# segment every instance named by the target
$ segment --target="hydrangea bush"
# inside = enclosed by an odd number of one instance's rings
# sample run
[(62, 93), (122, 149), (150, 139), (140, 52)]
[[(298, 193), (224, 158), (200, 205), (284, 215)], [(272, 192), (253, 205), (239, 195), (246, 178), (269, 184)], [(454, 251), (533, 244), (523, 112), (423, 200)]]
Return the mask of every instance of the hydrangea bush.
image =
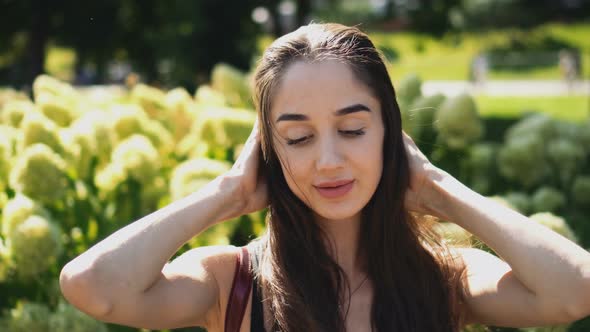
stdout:
[[(530, 112), (518, 119), (511, 119), (512, 123), (508, 128), (493, 127), (498, 121), (487, 121), (478, 115), (477, 106), (469, 95), (465, 94), (449, 97), (438, 95), (422, 96), (420, 78), (410, 74), (396, 86), (397, 99), (401, 112), (403, 129), (412, 137), (419, 147), (434, 164), (448, 172), (477, 192), (511, 208), (585, 247), (590, 249), (590, 157), (590, 118), (578, 123), (556, 120), (545, 114)], [(449, 244), (474, 246), (495, 254), (493, 250), (465, 230), (443, 220), (437, 229)], [(567, 331), (568, 325), (549, 328), (528, 328), (521, 331)], [(487, 331), (481, 326), (472, 326), (466, 331)], [(590, 322), (580, 329), (572, 327), (572, 331), (586, 331)], [(513, 331), (518, 330), (496, 328), (492, 331)]]
[[(225, 64), (219, 64), (213, 70), (210, 84), (199, 86), (193, 95), (180, 87), (166, 91), (138, 83), (122, 93), (100, 92), (100, 98), (47, 76), (40, 76), (33, 85), (33, 99), (14, 91), (0, 96), (0, 184), (0, 331), (135, 331), (128, 328), (98, 322), (67, 304), (59, 293), (58, 278), (61, 266), (94, 244), (125, 225), (198, 190), (231, 167), (250, 132), (256, 117), (252, 104), (249, 75)], [(565, 123), (538, 113), (519, 119), (500, 137), (489, 137), (486, 119), (481, 118), (472, 97), (464, 94), (453, 97), (422, 95), (420, 78), (414, 75), (404, 79), (397, 88), (403, 128), (433, 162), (478, 192), (585, 246), (590, 248), (590, 229), (587, 218), (590, 212), (590, 119), (583, 123)], [(190, 240), (178, 253), (203, 245), (230, 244), (241, 245), (264, 231), (265, 210), (216, 225)], [(454, 224), (443, 220), (436, 228), (449, 244), (476, 246), (494, 253), (470, 233)], [(471, 326), (465, 331), (481, 331), (480, 326)], [(546, 329), (521, 329), (525, 331), (550, 331)]]
[[(181, 88), (165, 91), (139, 83), (122, 94), (110, 94), (104, 90), (99, 100), (49, 76), (39, 76), (33, 84), (33, 100), (16, 92), (2, 99), (0, 110), (0, 265), (0, 331), (119, 331), (125, 328), (99, 322), (67, 304), (56, 287), (61, 267), (70, 260), (121, 227), (195, 191), (229, 169), (235, 160), (241, 144), (249, 134), (257, 116), (251, 106), (249, 86), (245, 74), (223, 63), (214, 69), (211, 85), (200, 86), (194, 96)], [(254, 213), (213, 227), (187, 243), (178, 253), (200, 245), (243, 244), (247, 239), (247, 234), (260, 234), (265, 229), (262, 213)]]

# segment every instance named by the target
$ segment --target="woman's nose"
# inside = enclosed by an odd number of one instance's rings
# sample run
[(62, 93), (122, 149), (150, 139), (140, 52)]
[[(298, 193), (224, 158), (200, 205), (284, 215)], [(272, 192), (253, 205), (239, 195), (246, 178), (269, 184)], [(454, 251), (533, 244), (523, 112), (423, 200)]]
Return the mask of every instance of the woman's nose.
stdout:
[(316, 167), (318, 171), (335, 169), (343, 167), (344, 159), (336, 140), (333, 138), (325, 138), (320, 142), (316, 160)]

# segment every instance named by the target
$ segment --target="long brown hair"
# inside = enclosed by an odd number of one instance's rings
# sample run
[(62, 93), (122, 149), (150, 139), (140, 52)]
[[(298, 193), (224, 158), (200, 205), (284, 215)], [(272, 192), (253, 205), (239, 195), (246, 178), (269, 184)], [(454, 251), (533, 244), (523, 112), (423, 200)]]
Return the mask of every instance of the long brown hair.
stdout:
[(402, 138), (401, 117), (393, 86), (382, 57), (366, 34), (355, 27), (349, 27), (338, 24), (309, 24), (276, 40), (268, 47), (258, 65), (254, 78), (254, 99), (261, 125), (263, 159), (262, 164), (268, 183), (270, 202), (266, 233), (261, 240), (265, 254), (258, 275), (265, 299), (269, 304), (274, 319), (272, 331), (345, 331), (343, 318), (338, 309), (339, 293), (343, 286), (350, 288), (342, 270), (329, 253), (326, 235), (315, 221), (311, 209), (288, 188), (278, 156), (273, 148), (273, 134), (270, 112), (274, 94), (287, 67), (297, 61), (314, 62), (331, 59), (347, 64), (359, 81), (364, 83), (380, 101), (384, 126), (383, 171), (376, 191), (362, 212), (362, 222), (359, 247), (374, 289), (371, 312), (371, 326), (374, 331), (458, 331), (462, 323), (460, 304), (462, 299), (461, 272), (451, 264), (449, 252), (432, 228), (432, 223), (410, 214), (404, 207), (404, 196), (409, 184), (410, 170)]

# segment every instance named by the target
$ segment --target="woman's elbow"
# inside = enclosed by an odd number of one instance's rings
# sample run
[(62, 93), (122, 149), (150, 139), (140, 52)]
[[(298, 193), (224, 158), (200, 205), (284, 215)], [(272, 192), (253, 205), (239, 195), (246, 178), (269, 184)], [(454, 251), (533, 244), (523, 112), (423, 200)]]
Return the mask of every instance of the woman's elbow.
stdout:
[(111, 310), (111, 306), (103, 295), (96, 287), (96, 283), (93, 281), (91, 269), (76, 269), (70, 263), (62, 268), (59, 278), (59, 283), (62, 294), (67, 301), (78, 309), (95, 318), (101, 320), (108, 316)]

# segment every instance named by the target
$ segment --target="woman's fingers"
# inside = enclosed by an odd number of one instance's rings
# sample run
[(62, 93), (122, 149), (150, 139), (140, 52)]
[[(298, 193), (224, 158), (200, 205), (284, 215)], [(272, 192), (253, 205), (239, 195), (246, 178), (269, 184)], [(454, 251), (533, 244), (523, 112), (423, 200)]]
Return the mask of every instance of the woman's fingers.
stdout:
[(257, 159), (258, 147), (260, 140), (260, 135), (259, 131), (258, 118), (255, 122), (252, 130), (234, 165), (235, 168), (241, 169), (246, 166), (247, 160)]
[(422, 201), (421, 192), (425, 184), (426, 174), (430, 164), (428, 160), (416, 145), (411, 137), (402, 131), (402, 134), (408, 157), (410, 169), (410, 186), (406, 192), (405, 201), (406, 206), (409, 210), (416, 211), (421, 211), (421, 205)]
[(418, 147), (417, 146), (411, 137), (402, 130), (402, 134), (404, 142), (408, 150), (408, 152), (414, 153), (419, 151)]
[(411, 163), (413, 163), (417, 166), (422, 166), (430, 164), (428, 159), (417, 146), (411, 137), (402, 130), (402, 134), (407, 153)]

